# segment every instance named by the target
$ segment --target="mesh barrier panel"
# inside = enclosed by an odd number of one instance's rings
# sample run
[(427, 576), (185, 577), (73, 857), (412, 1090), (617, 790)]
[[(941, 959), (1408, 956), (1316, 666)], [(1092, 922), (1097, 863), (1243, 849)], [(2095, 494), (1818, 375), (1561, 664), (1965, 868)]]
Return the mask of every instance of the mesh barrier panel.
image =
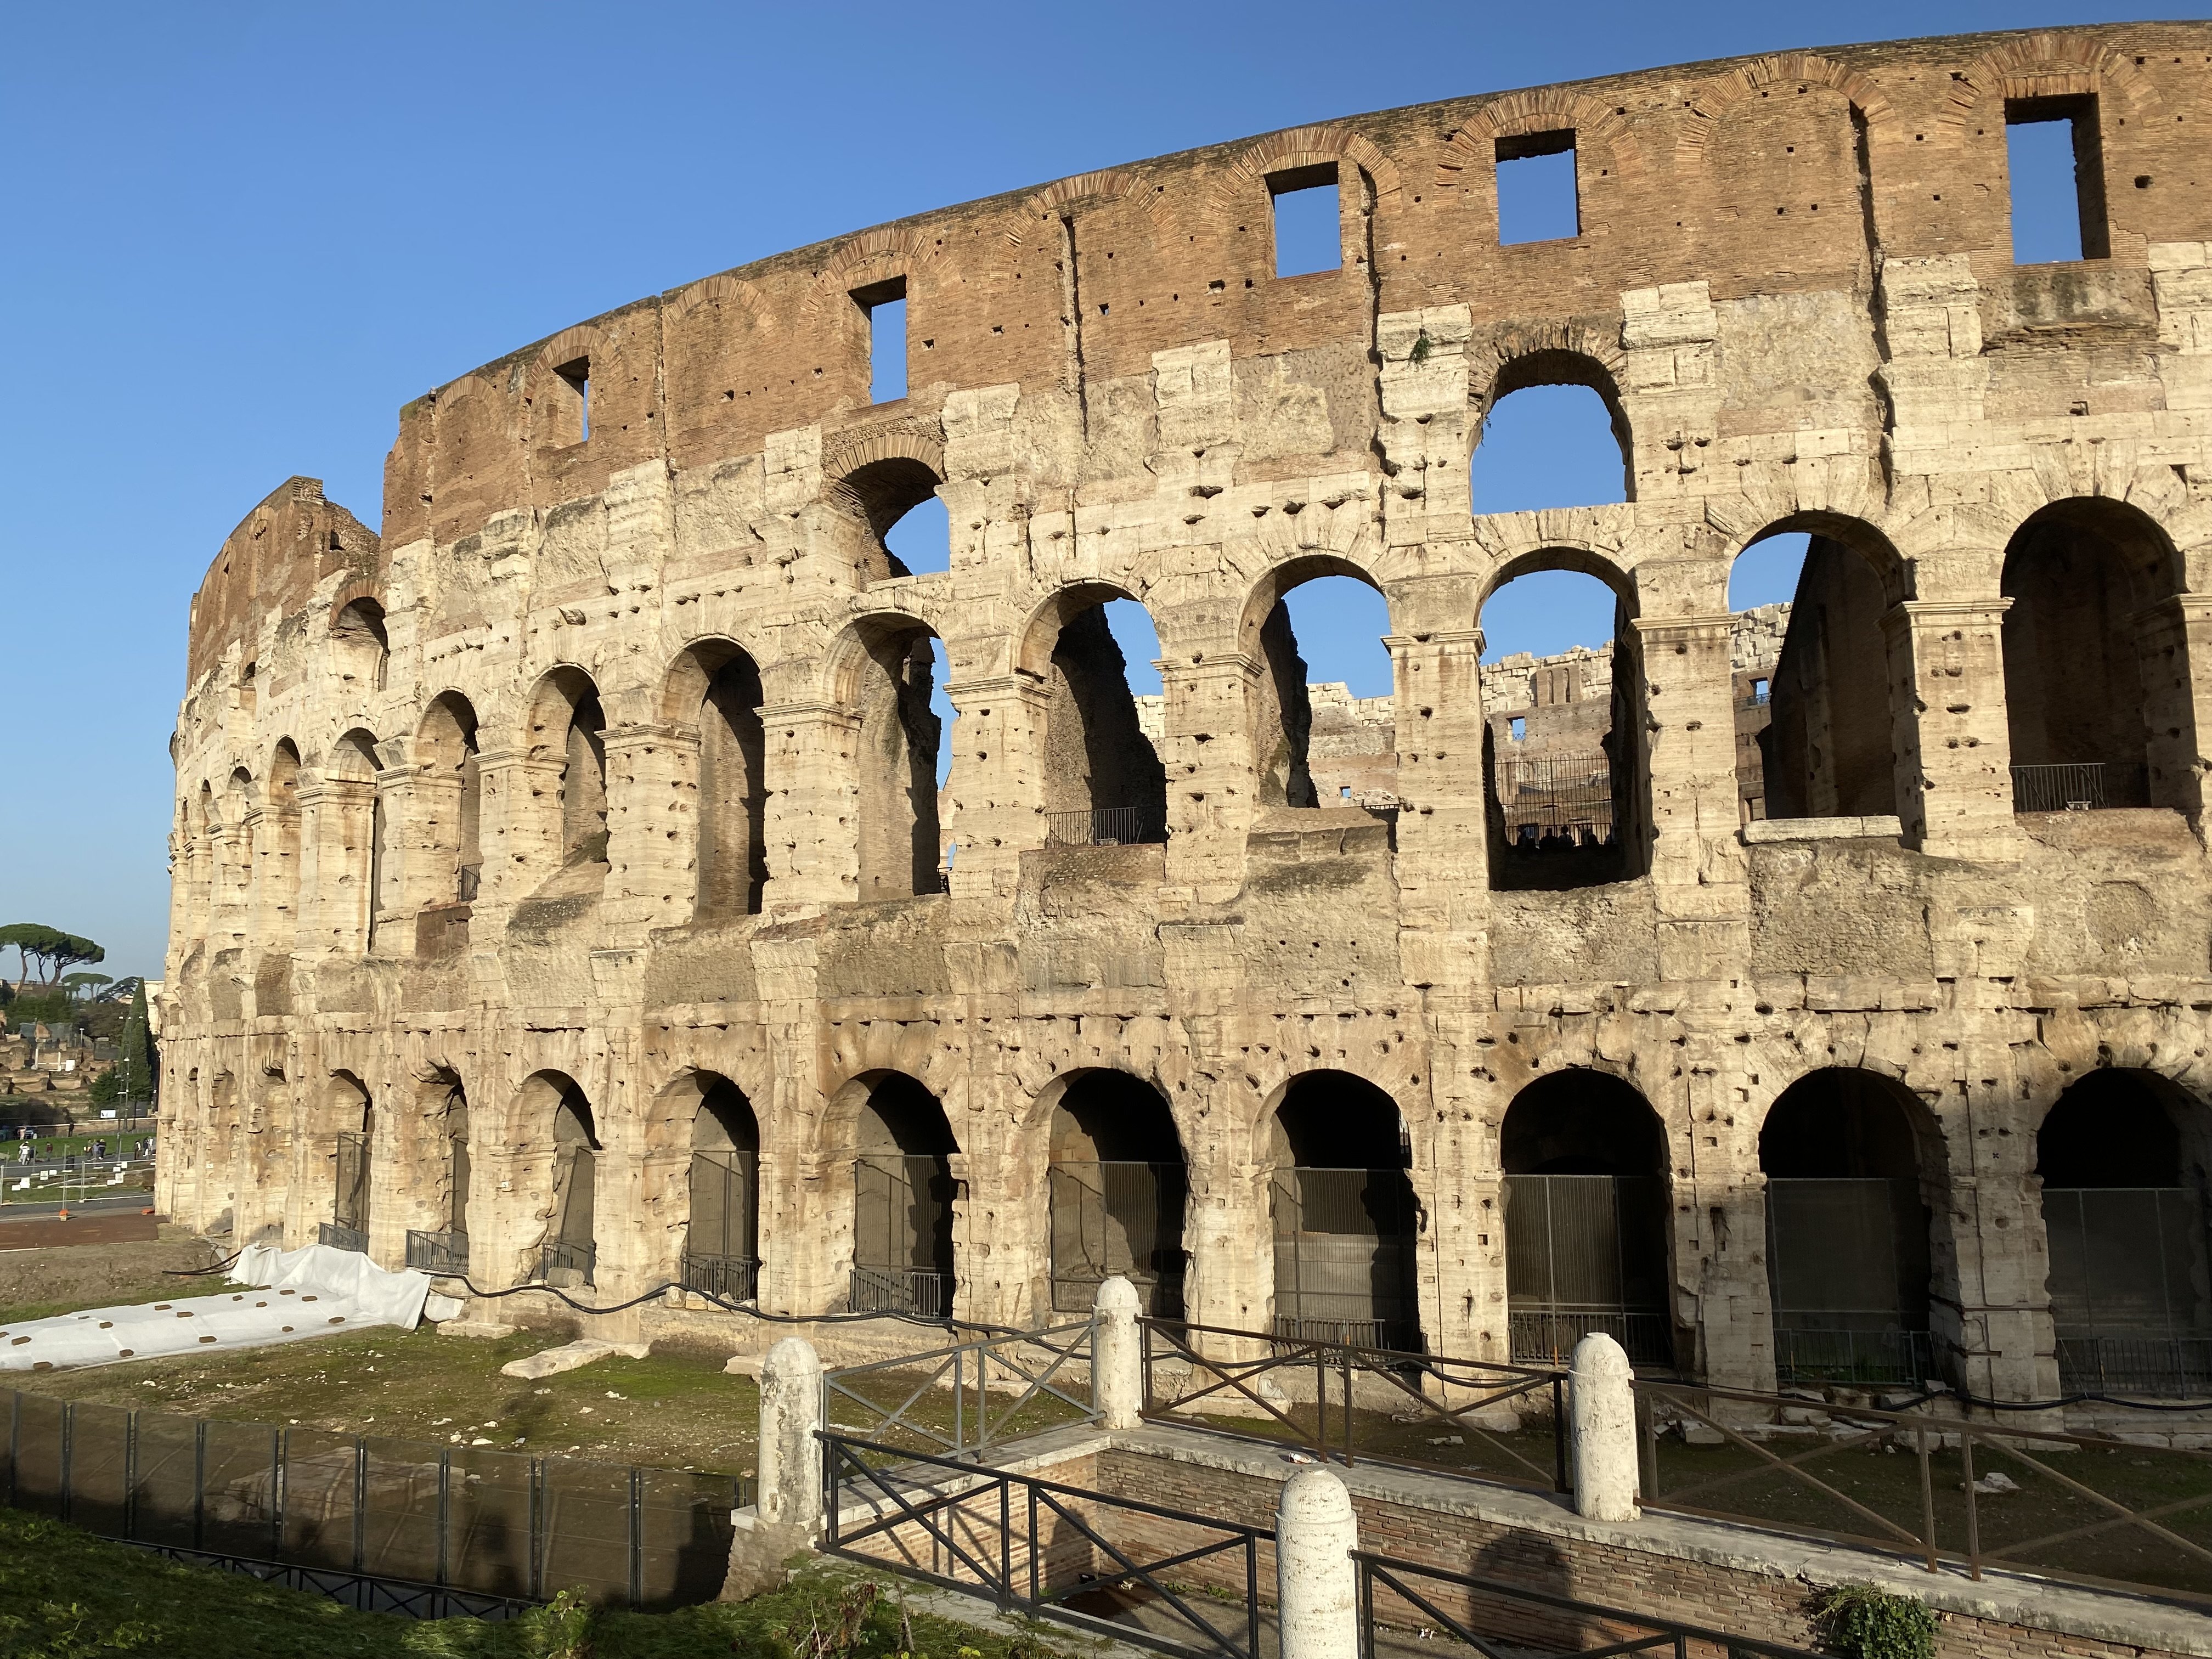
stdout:
[(1088, 1312), (1105, 1277), (1117, 1273), (1128, 1277), (1144, 1298), (1146, 1314), (1163, 1318), (1182, 1316), (1184, 1255), (1182, 1246), (1188, 1171), (1181, 1163), (1105, 1161), (1056, 1163), (1048, 1167), (1048, 1182), (1054, 1307), (1060, 1311)]
[(1913, 1382), (1930, 1375), (1927, 1325), (1928, 1224), (1914, 1181), (1876, 1178), (1771, 1178), (1766, 1188), (1769, 1272), (1776, 1328), (1778, 1364), (1787, 1381)]
[(532, 1459), (520, 1455), (458, 1448), (451, 1455), (447, 1582), (465, 1589), (516, 1597), (531, 1595)]
[(628, 1468), (612, 1465), (549, 1461), (544, 1466), (544, 1540), (541, 1587), (548, 1596), (561, 1589), (581, 1587), (594, 1600), (621, 1603), (629, 1597), (630, 1541), (630, 1479)]
[(202, 1547), (213, 1552), (254, 1556), (269, 1556), (276, 1547), (276, 1526), (277, 1436), (267, 1425), (210, 1421), (206, 1423), (202, 1458)]
[(31, 1394), (17, 1395), (16, 1441), (13, 1507), (56, 1517), (62, 1513), (64, 1493), (63, 1462), (64, 1404), (58, 1400)]
[(362, 1571), (375, 1576), (434, 1583), (440, 1571), (440, 1455), (435, 1449), (415, 1443), (373, 1438), (364, 1441), (367, 1455)]
[(737, 1484), (727, 1477), (668, 1470), (647, 1470), (641, 1473), (640, 1606), (653, 1610), (714, 1600), (727, 1575), (732, 1530), (731, 1514), (738, 1501)]
[(197, 1424), (191, 1419), (142, 1412), (137, 1422), (136, 1481), (133, 1502), (136, 1517), (135, 1536), (143, 1540), (197, 1548)]
[(1420, 1346), (1415, 1284), (1415, 1206), (1407, 1175), (1399, 1169), (1328, 1169), (1300, 1166), (1276, 1171), (1272, 1186), (1276, 1270), (1275, 1328), (1283, 1335), (1412, 1351)]
[(282, 1543), (282, 1559), (302, 1565), (350, 1571), (356, 1556), (356, 1457), (354, 1437), (292, 1427), (284, 1431), (285, 1460)]
[(76, 1404), (71, 1411), (69, 1516), (72, 1523), (94, 1532), (125, 1536), (130, 1509), (128, 1481), (131, 1413), (123, 1407), (86, 1402)]
[(2063, 1387), (2168, 1395), (2200, 1393), (2212, 1368), (2212, 1315), (2203, 1211), (2195, 1194), (2185, 1188), (2045, 1188), (2042, 1204), (2050, 1250), (2049, 1286)]

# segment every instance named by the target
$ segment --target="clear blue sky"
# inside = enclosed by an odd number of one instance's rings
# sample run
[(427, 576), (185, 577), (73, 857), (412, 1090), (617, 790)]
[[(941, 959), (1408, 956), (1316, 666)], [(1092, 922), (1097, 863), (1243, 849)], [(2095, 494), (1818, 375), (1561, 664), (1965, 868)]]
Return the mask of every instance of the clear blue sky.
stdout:
[[(1314, 4), (742, 6), (526, 3), (97, 4), (10, 7), (0, 74), (0, 150), (9, 210), (0, 295), (15, 323), (0, 411), (0, 921), (37, 919), (105, 941), (110, 973), (158, 973), (166, 926), (170, 732), (182, 686), (186, 603), (222, 538), (283, 478), (307, 473), (373, 524), (399, 404), (471, 367), (615, 305), (756, 258), (915, 212), (1133, 159), (1371, 109), (1736, 53), (1869, 39), (2192, 12), (2192, 5), (1868, 3), (1846, 10), (1746, 4), (1585, 3), (1561, 9), (1405, 0), (1382, 14)], [(1319, 678), (1373, 675), (1377, 618), (1310, 646)], [(1587, 624), (1534, 604), (1512, 631), (1547, 650)], [(1339, 642), (1349, 667), (1317, 660)]]

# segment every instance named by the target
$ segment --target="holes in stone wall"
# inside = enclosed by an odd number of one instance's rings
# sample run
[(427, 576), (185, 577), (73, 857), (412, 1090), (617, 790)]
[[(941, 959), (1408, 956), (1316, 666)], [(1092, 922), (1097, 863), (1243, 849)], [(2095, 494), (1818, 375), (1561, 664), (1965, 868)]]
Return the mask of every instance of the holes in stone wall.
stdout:
[(2109, 258), (2098, 105), (2094, 94), (2007, 100), (2005, 116), (2014, 263), (2024, 264)]
[(1500, 245), (1510, 245), (1578, 237), (1580, 232), (1575, 132), (1565, 130), (1498, 139), (1496, 148), (1496, 178)]
[(1270, 175), (1267, 180), (1271, 197), (1274, 250), (1274, 272), (1279, 278), (1340, 269), (1343, 264), (1338, 167), (1330, 161)]
[(906, 279), (901, 276), (853, 291), (851, 298), (864, 313), (867, 328), (871, 382), (871, 401), (878, 404), (903, 398), (908, 392), (908, 317)]
[(1632, 499), (1629, 430), (1610, 379), (1601, 364), (1575, 354), (1557, 351), (1515, 361), (1501, 375), (1482, 422), (1470, 469), (1471, 507), (1475, 514), (1617, 502)]

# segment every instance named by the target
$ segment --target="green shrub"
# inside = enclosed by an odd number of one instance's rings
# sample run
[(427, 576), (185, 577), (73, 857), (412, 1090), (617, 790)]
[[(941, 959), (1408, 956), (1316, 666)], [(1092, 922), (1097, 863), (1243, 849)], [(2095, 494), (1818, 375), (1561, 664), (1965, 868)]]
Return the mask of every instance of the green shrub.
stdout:
[(1814, 1606), (1819, 1633), (1831, 1650), (1848, 1659), (1934, 1659), (1936, 1619), (1928, 1607), (1916, 1598), (1863, 1585), (1846, 1585), (1828, 1589), (1815, 1595)]

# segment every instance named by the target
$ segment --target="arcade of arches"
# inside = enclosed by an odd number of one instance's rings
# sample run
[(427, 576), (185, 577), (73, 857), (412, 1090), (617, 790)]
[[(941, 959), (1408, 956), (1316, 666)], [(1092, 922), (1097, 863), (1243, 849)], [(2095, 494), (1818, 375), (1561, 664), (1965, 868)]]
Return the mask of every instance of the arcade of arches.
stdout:
[[(865, 1352), (915, 1318), (1024, 1326), (1074, 1312), (1118, 1273), (1163, 1320), (1548, 1361), (1598, 1328), (1650, 1367), (1746, 1386), (1944, 1380), (1988, 1397), (2212, 1389), (2205, 1211), (2212, 1150), (2212, 208), (2193, 191), (2212, 27), (2160, 22), (1989, 40), (1859, 45), (1353, 118), (963, 205), (653, 295), (406, 404), (374, 527), (292, 478), (217, 549), (194, 601), (178, 722), (158, 1203), (191, 1225), (618, 1304), (614, 1328), (764, 1347), (781, 1329), (733, 1309), (814, 1319), (825, 1346)], [(1968, 100), (2106, 100), (2097, 259), (2008, 267), (2002, 145)], [(1575, 139), (1577, 234), (1500, 245), (1495, 137), (1604, 116)], [(1572, 500), (1499, 495), (1511, 417), (1561, 386), (1596, 411)], [(1267, 256), (1273, 181), (1326, 164), (1340, 177), (1344, 266), (1278, 279)], [(909, 308), (906, 395), (875, 403), (860, 294), (898, 283)], [(1510, 629), (1522, 584), (1573, 581), (1596, 594), (1590, 625), (1528, 653)], [(589, 435), (544, 416), (562, 368), (591, 353)], [(1739, 606), (1729, 585), (1788, 545), (1802, 562)], [(896, 526), (926, 502), (946, 545), (908, 560)]]

